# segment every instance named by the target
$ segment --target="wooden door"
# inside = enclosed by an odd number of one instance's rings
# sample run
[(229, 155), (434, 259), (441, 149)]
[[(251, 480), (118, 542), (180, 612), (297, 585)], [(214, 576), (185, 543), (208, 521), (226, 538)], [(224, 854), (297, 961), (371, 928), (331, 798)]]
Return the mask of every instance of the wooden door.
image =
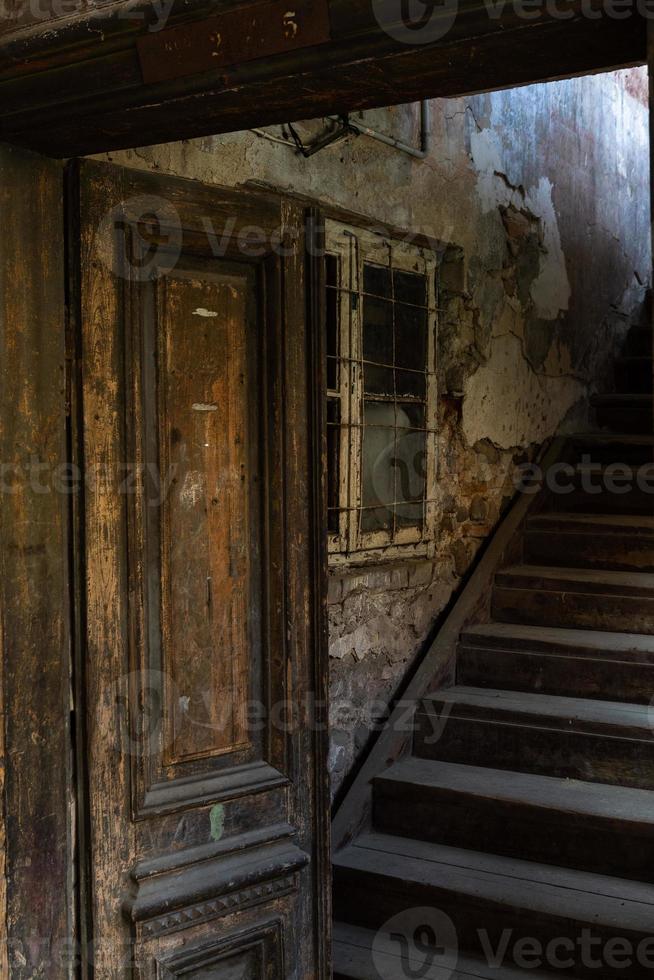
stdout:
[(78, 462), (85, 475), (85, 498), (78, 514), (83, 602), (78, 661), (84, 809), (80, 826), (86, 860), (80, 876), (86, 927), (83, 965), (92, 964), (95, 977), (194, 978), (229, 980), (326, 977), (329, 916), (321, 579), (319, 449), (314, 345), (302, 208), (265, 194), (240, 193), (85, 162), (79, 170), (79, 261), (73, 289), (79, 296), (77, 319), (79, 382), (75, 396)]

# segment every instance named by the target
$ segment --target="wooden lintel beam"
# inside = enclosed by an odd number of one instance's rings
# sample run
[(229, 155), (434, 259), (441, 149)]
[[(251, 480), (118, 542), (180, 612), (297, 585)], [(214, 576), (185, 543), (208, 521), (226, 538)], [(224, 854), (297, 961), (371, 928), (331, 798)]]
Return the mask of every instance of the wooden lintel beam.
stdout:
[[(429, 98), (455, 96), (644, 63), (647, 59), (646, 21), (635, 14), (627, 19), (588, 18), (581, 0), (570, 5), (574, 17), (563, 20), (542, 13), (537, 20), (523, 20), (512, 6), (500, 19), (489, 18), (486, 6), (477, 0), (461, 2), (458, 16), (443, 37), (429, 44), (412, 44), (392, 36), (374, 20), (370, 0), (331, 0), (325, 38), (319, 25), (309, 22), (308, 47), (279, 48), (275, 53), (259, 57), (235, 44), (227, 56), (220, 50), (216, 70), (205, 70), (216, 33), (216, 8), (200, 19), (172, 19), (172, 26), (155, 33), (113, 28), (101, 42), (94, 32), (84, 46), (70, 23), (64, 32), (67, 44), (61, 49), (53, 42), (49, 55), (32, 27), (28, 32), (34, 72), (12, 60), (26, 51), (27, 37), (0, 40), (0, 138), (55, 156), (73, 155), (228, 132), (252, 127)], [(158, 45), (162, 61), (172, 52), (174, 63), (158, 68)], [(266, 0), (255, 9), (273, 8), (275, 0)], [(310, 7), (323, 0), (304, 0)]]

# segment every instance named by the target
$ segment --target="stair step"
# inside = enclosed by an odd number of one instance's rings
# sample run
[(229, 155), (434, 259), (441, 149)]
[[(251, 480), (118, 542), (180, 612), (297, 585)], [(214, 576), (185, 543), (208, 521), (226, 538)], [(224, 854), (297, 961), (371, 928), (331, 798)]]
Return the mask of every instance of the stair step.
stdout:
[(570, 470), (560, 470), (550, 478), (548, 489), (549, 509), (556, 512), (594, 514), (652, 516), (654, 512), (654, 461), (648, 461), (636, 467), (619, 461), (605, 466), (590, 456), (578, 465), (568, 464)]
[(650, 434), (633, 435), (602, 432), (579, 434), (571, 437), (570, 444), (576, 458), (588, 456), (590, 462), (606, 466), (617, 463), (638, 467), (654, 462), (654, 435)]
[(525, 557), (530, 563), (560, 565), (563, 560), (568, 565), (601, 569), (654, 571), (654, 516), (642, 515), (589, 514), (560, 512), (540, 514), (529, 519), (525, 531)]
[(438, 762), (411, 757), (397, 763), (374, 780), (373, 824), (378, 831), (459, 847), (475, 847), (482, 838), (488, 852), (639, 880), (654, 881), (654, 795), (651, 791), (472, 766)]
[(595, 409), (598, 423), (601, 427), (607, 427), (615, 431), (627, 431), (637, 433), (651, 433), (653, 425), (653, 400), (651, 394), (633, 393), (627, 394), (615, 393), (592, 396), (591, 403)]
[[(400, 943), (387, 939), (384, 949), (377, 948), (375, 957), (372, 952), (378, 932), (336, 921), (334, 925), (333, 959), (334, 963), (333, 980), (406, 980), (411, 974), (406, 971), (406, 963), (402, 960)], [(455, 971), (451, 973), (446, 966), (440, 975), (435, 963), (427, 974), (421, 973), (427, 980), (496, 980), (525, 980), (525, 972), (509, 965), (498, 968), (489, 965), (482, 960), (470, 957), (458, 952)], [(528, 976), (534, 980), (555, 980), (556, 974), (530, 970)], [(421, 976), (420, 964), (416, 964), (416, 975)]]
[(653, 364), (651, 351), (649, 355), (633, 356), (625, 356), (617, 359), (615, 369), (616, 387), (619, 392), (651, 393), (653, 386)]
[[(567, 869), (370, 832), (335, 857), (335, 895), (341, 918), (351, 924), (377, 930), (396, 914), (410, 908), (433, 907), (453, 921), (460, 948), (487, 963), (490, 949), (510, 964), (524, 948), (515, 944), (528, 937), (538, 943), (566, 940), (570, 945), (551, 950), (560, 960), (563, 950), (569, 962), (566, 975), (603, 977), (616, 976), (611, 964), (605, 961), (610, 949), (605, 944), (618, 938), (636, 947), (649, 940), (649, 945), (640, 947), (640, 956), (634, 952), (628, 974), (630, 980), (651, 977), (654, 947), (651, 939), (654, 920), (654, 895), (650, 884), (622, 880), (582, 871)], [(595, 945), (595, 966), (589, 962), (581, 946), (590, 939)], [(536, 969), (545, 965), (534, 962), (533, 956), (531, 962)]]
[(644, 634), (654, 634), (654, 573), (549, 567), (525, 564), (504, 569), (496, 574), (492, 600), (492, 615), (495, 620), (535, 625), (546, 623), (553, 626), (572, 628), (589, 628), (614, 632), (634, 632)]
[(654, 788), (654, 716), (649, 706), (458, 686), (426, 696), (417, 709), (415, 719), (414, 756), (440, 761), (456, 763), (646, 789)]
[(654, 637), (636, 634), (550, 628), (501, 623), (490, 623), (469, 628), (462, 634), (458, 649), (457, 664), (457, 679), (459, 684), (470, 687), (487, 687), (579, 698), (589, 698), (649, 704), (654, 696)]
[(653, 344), (653, 335), (651, 326), (641, 326), (643, 327), (632, 328), (627, 336), (624, 351), (625, 356), (646, 356), (651, 355)]

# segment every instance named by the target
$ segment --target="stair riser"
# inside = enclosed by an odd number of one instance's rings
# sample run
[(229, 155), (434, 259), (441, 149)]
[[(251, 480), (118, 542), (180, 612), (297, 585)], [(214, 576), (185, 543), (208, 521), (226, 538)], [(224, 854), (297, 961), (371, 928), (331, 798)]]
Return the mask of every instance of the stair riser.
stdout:
[(642, 704), (649, 704), (654, 695), (654, 667), (565, 656), (552, 656), (466, 647), (460, 646), (457, 660), (457, 683), (465, 686), (518, 691), (568, 697)]
[(560, 628), (593, 629), (602, 631), (636, 633), (654, 635), (654, 599), (568, 592), (497, 586), (493, 589), (492, 612), (494, 620), (527, 625), (543, 625)]
[[(593, 514), (651, 516), (654, 512), (654, 494), (645, 492), (636, 485), (626, 493), (622, 494), (613, 493), (603, 490), (599, 493), (589, 493), (580, 488), (575, 489), (569, 493), (551, 493), (548, 497), (550, 510), (556, 513)], [(592, 486), (598, 485), (594, 482)]]
[(499, 769), (649, 789), (654, 785), (654, 746), (653, 742), (609, 737), (572, 731), (533, 727), (490, 720), (448, 716), (444, 722), (440, 734), (434, 735), (438, 730), (438, 706), (435, 717), (420, 710), (416, 715), (416, 730), (414, 738), (414, 754), (421, 758)]
[(483, 839), (485, 850), (494, 854), (646, 881), (654, 881), (654, 837), (638, 835), (630, 825), (617, 821), (604, 821), (593, 824), (577, 815), (510, 802), (481, 798), (436, 788), (379, 780), (374, 787), (373, 823), (377, 830), (395, 835), (475, 850)]
[[(502, 940), (507, 939), (504, 965), (522, 953), (516, 946), (522, 938), (534, 940), (546, 947), (551, 942), (567, 938), (575, 944), (575, 954), (559, 948), (558, 955), (563, 961), (574, 957), (577, 961), (572, 969), (558, 971), (562, 976), (589, 977), (605, 980), (611, 971), (593, 970), (578, 950), (586, 925), (555, 914), (538, 913), (486, 900), (483, 896), (473, 897), (455, 891), (409, 881), (401, 883), (387, 878), (381, 873), (369, 873), (347, 868), (337, 868), (335, 876), (335, 902), (340, 914), (350, 923), (377, 930), (393, 916), (408, 909), (424, 907), (435, 908), (449, 916), (455, 924), (459, 947), (485, 961), (497, 950), (502, 950)], [(629, 980), (651, 980), (651, 968), (634, 964), (628, 972)], [(619, 938), (631, 942), (636, 947), (647, 936), (620, 931)], [(602, 948), (614, 936), (606, 931), (592, 929), (592, 935), (602, 939)]]
[(593, 464), (605, 467), (617, 464), (635, 467), (645, 466), (654, 463), (654, 445), (648, 444), (622, 442), (618, 441), (584, 443), (580, 441), (574, 444), (574, 452), (570, 455), (580, 464), (584, 458)]
[[(482, 962), (479, 958), (471, 959), (459, 950), (455, 973), (441, 964), (439, 973), (438, 964), (425, 975), (422, 968), (418, 965), (413, 972), (407, 970), (400, 957), (394, 955), (392, 963), (387, 956), (381, 964), (373, 957), (374, 932), (366, 930), (364, 940), (356, 937), (354, 949), (349, 942), (339, 941), (339, 928), (337, 924), (335, 932), (333, 980), (407, 980), (411, 976), (422, 973), (426, 980), (524, 980), (524, 973), (510, 964), (503, 964), (500, 969)], [(558, 974), (539, 972), (529, 971), (529, 980), (557, 980)], [(359, 945), (363, 941), (365, 946)]]
[(625, 357), (647, 357), (652, 355), (652, 335), (651, 331), (645, 330), (634, 330), (627, 337), (624, 350)]
[(625, 362), (616, 364), (615, 375), (617, 392), (632, 393), (651, 393), (653, 389), (652, 363), (650, 359), (639, 362)]
[(598, 407), (596, 411), (597, 424), (601, 428), (606, 428), (614, 432), (640, 434), (651, 434), (653, 430), (652, 412), (641, 408), (635, 408), (615, 406), (616, 407)]
[(599, 534), (595, 532), (563, 532), (540, 530), (529, 530), (525, 535), (525, 560), (532, 564), (619, 570), (654, 571), (654, 540), (643, 535), (625, 533)]

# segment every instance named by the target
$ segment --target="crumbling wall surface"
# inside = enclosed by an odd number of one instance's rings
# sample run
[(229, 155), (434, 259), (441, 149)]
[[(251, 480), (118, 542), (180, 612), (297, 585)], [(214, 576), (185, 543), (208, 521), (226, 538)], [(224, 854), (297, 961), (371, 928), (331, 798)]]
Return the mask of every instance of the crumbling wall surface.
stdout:
[[(386, 563), (382, 553), (376, 566), (335, 571), (330, 580), (332, 691), (332, 771), (335, 790), (344, 782), (431, 629), (514, 494), (512, 475), (516, 462), (529, 457), (554, 431), (586, 426), (588, 392), (607, 383), (614, 350), (643, 301), (650, 269), (647, 83), (644, 70), (632, 70), (432, 104), (432, 150), (427, 159), (420, 161), (362, 135), (304, 160), (290, 149), (250, 132), (111, 155), (115, 162), (223, 184), (257, 183), (300, 194), (369, 216), (379, 226), (392, 225), (449, 243), (443, 273), (438, 360), (438, 522), (434, 560)], [(366, 124), (414, 144), (419, 139), (417, 106), (405, 106), (365, 113)], [(297, 127), (308, 138), (325, 127), (320, 120)]]

